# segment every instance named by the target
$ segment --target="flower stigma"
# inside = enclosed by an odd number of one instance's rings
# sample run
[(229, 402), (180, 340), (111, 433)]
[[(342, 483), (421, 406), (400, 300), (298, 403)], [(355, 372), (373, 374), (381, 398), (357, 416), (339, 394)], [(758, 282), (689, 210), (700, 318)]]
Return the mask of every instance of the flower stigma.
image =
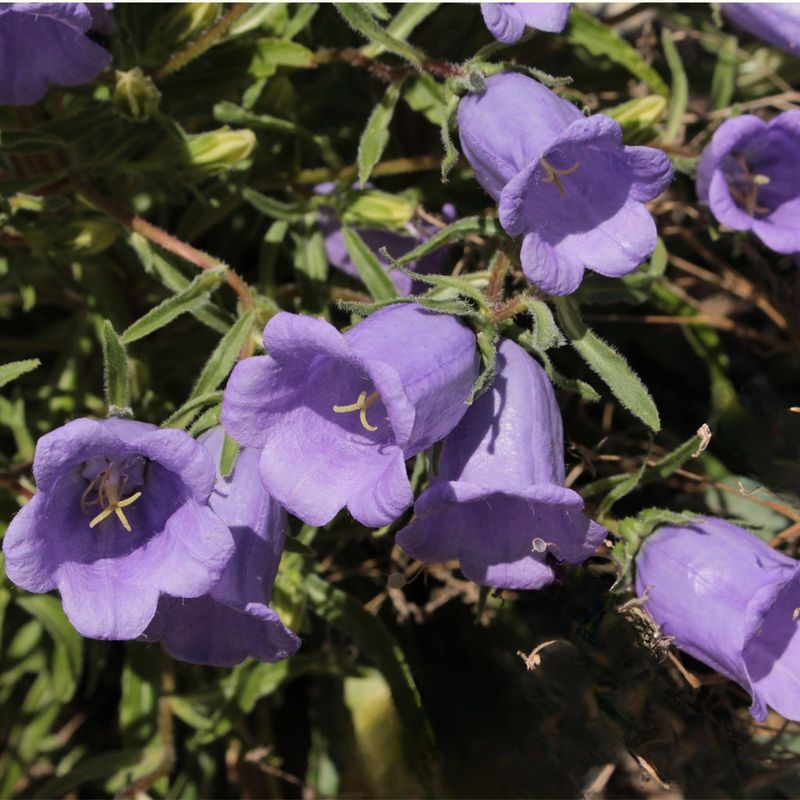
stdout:
[(379, 393), (376, 391), (368, 395), (366, 391), (362, 391), (359, 395), (357, 401), (348, 405), (334, 405), (332, 408), (335, 413), (346, 413), (355, 411), (359, 411), (359, 417), (362, 427), (370, 432), (375, 432), (378, 428), (372, 425), (367, 421), (366, 414), (367, 409), (380, 397)]
[(538, 161), (548, 176), (542, 179), (542, 183), (551, 184), (555, 185), (561, 198), (566, 197), (566, 191), (561, 181), (561, 177), (570, 175), (577, 171), (580, 166), (580, 162), (577, 162), (570, 167), (565, 169), (559, 169), (552, 166), (544, 157), (540, 157)]
[[(128, 475), (119, 472), (116, 466), (112, 464), (98, 474), (91, 480), (81, 496), (80, 505), (83, 513), (88, 515), (88, 510), (91, 506), (100, 505), (102, 510), (88, 524), (92, 529), (114, 513), (127, 531), (131, 532), (132, 528), (123, 510), (126, 507), (130, 506), (143, 494), (140, 490), (125, 498), (121, 497), (128, 481)], [(95, 498), (89, 501), (89, 494), (93, 491), (97, 492)]]
[(726, 176), (730, 194), (739, 206), (751, 216), (758, 214), (769, 214), (772, 209), (758, 204), (758, 196), (759, 188), (770, 184), (770, 179), (767, 175), (751, 173), (750, 168), (745, 156), (741, 153), (734, 156), (735, 163), (738, 168), (737, 174)]

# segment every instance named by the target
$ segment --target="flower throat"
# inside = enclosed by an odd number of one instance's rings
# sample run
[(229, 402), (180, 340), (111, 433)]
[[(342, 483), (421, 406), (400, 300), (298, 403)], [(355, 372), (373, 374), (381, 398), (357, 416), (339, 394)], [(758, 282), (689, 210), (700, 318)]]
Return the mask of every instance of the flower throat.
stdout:
[(81, 511), (86, 515), (90, 513), (89, 509), (95, 506), (99, 506), (101, 511), (89, 521), (89, 528), (94, 528), (113, 514), (118, 518), (120, 522), (127, 531), (131, 533), (132, 529), (123, 509), (130, 506), (141, 497), (142, 491), (137, 491), (127, 497), (123, 497), (130, 477), (114, 464), (109, 464), (107, 468), (97, 473), (91, 480), (82, 494), (80, 502)]

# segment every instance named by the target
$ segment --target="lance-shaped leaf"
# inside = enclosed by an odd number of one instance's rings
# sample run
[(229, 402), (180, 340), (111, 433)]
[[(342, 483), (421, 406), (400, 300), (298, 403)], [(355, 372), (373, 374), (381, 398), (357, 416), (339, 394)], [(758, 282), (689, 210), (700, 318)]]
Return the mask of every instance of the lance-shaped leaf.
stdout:
[(562, 330), (572, 345), (588, 365), (608, 386), (623, 406), (636, 416), (655, 432), (660, 431), (660, 419), (658, 410), (648, 390), (621, 355), (600, 338), (583, 322), (573, 301), (567, 297), (554, 297), (554, 301)]
[(336, 3), (336, 8), (339, 13), (352, 28), (373, 43), (404, 58), (416, 66), (422, 66), (427, 59), (423, 52), (403, 41), (394, 37), (380, 25), (363, 5), (356, 3)]
[(37, 358), (33, 358), (12, 362), (6, 364), (0, 365), (0, 387), (37, 368), (41, 365), (41, 361)]
[(124, 346), (110, 321), (105, 320), (100, 331), (100, 336), (103, 355), (104, 377), (104, 386), (107, 405), (111, 414), (116, 413), (130, 406), (130, 384), (126, 350)]
[(391, 300), (398, 297), (397, 289), (385, 270), (375, 255), (369, 248), (355, 229), (343, 225), (342, 234), (348, 253), (360, 276), (373, 298), (378, 302)]
[(471, 235), (479, 235), (488, 237), (502, 235), (503, 231), (497, 218), (473, 216), (463, 218), (442, 229), (425, 242), (397, 259), (397, 263), (402, 266), (406, 265), (449, 243), (464, 239)]
[(373, 109), (359, 142), (357, 158), (359, 177), (359, 182), (362, 188), (366, 185), (374, 167), (379, 161), (388, 142), (389, 136), (389, 128), (402, 87), (404, 81), (396, 81), (389, 85), (382, 99)]
[[(438, 8), (439, 3), (425, 3), (411, 2), (405, 4), (391, 20), (386, 28), (386, 33), (397, 39), (406, 40), (416, 27)], [(377, 57), (385, 48), (381, 45), (373, 44), (362, 48), (364, 54), (371, 58)]]
[(165, 326), (183, 313), (192, 312), (198, 308), (208, 299), (210, 295), (225, 279), (226, 267), (218, 266), (203, 272), (199, 275), (184, 289), (153, 308), (122, 333), (121, 340), (123, 344), (129, 344), (142, 338)]

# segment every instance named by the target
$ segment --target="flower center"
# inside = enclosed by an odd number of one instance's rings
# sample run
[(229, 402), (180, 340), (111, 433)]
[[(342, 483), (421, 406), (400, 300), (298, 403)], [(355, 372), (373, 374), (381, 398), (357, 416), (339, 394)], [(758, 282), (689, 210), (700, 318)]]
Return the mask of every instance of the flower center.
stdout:
[(123, 499), (126, 485), (129, 481), (128, 475), (120, 471), (115, 464), (110, 464), (106, 469), (97, 473), (87, 486), (81, 496), (80, 505), (82, 512), (88, 515), (91, 506), (99, 505), (101, 510), (89, 523), (89, 527), (93, 529), (114, 513), (127, 531), (131, 532), (132, 528), (123, 510), (134, 503), (143, 494), (140, 490)]
[(770, 179), (767, 175), (751, 172), (751, 168), (744, 154), (739, 153), (731, 156), (731, 163), (725, 173), (729, 191), (738, 206), (751, 216), (758, 214), (769, 214), (771, 209), (758, 203), (759, 188), (770, 184)]
[(367, 421), (366, 414), (367, 409), (380, 397), (379, 393), (376, 391), (368, 395), (366, 391), (362, 391), (359, 395), (357, 401), (348, 405), (334, 405), (332, 408), (335, 413), (346, 413), (358, 411), (361, 424), (366, 431), (373, 432), (377, 430), (377, 426), (373, 426)]
[(544, 157), (540, 157), (539, 162), (546, 174), (546, 177), (542, 179), (542, 183), (555, 185), (561, 198), (566, 197), (566, 191), (561, 181), (561, 177), (570, 175), (577, 171), (580, 166), (580, 162), (577, 162), (570, 167), (565, 169), (554, 168)]

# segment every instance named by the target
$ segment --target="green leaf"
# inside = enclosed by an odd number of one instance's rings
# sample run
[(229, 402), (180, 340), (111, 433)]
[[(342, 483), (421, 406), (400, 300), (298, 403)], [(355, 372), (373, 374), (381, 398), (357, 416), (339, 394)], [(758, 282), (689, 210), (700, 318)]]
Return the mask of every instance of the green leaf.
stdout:
[(220, 474), (224, 477), (229, 476), (233, 471), (240, 449), (239, 443), (234, 440), (225, 433), (219, 463), (219, 468)]
[(39, 621), (52, 639), (56, 647), (62, 651), (64, 657), (58, 661), (63, 672), (62, 691), (58, 699), (65, 701), (71, 699), (81, 675), (83, 667), (83, 644), (80, 636), (68, 621), (57, 598), (51, 595), (23, 595), (16, 598), (16, 603), (33, 617)]
[(359, 142), (357, 157), (359, 183), (363, 189), (368, 180), (374, 167), (380, 160), (389, 138), (389, 128), (402, 87), (404, 81), (397, 81), (390, 84), (380, 102), (373, 108)]
[(110, 414), (119, 413), (130, 407), (130, 382), (126, 350), (112, 324), (109, 320), (105, 320), (100, 329), (100, 337), (103, 355), (104, 383), (106, 402)]
[(7, 363), (0, 366), (0, 387), (1, 387), (23, 375), (36, 369), (41, 365), (41, 361), (37, 358), (33, 358)]
[(188, 423), (183, 420), (188, 417), (189, 421), (195, 416), (198, 410), (204, 406), (217, 403), (222, 399), (222, 392), (216, 391), (194, 397), (186, 402), (164, 421), (161, 426), (164, 427), (184, 427)]
[(390, 19), (390, 14), (382, 2), (365, 2), (361, 3), (369, 12), (374, 17), (384, 22)]
[(403, 266), (415, 261), (449, 243), (467, 238), (472, 235), (477, 235), (489, 237), (505, 235), (497, 218), (489, 217), (472, 216), (463, 218), (451, 224), (439, 231), (427, 241), (397, 259), (397, 263)]
[(532, 346), (539, 351), (543, 351), (564, 346), (566, 341), (556, 323), (551, 310), (545, 302), (534, 298), (527, 298), (524, 305), (533, 318)]
[(620, 403), (656, 433), (660, 428), (660, 420), (657, 408), (646, 387), (629, 366), (623, 357), (587, 327), (581, 318), (573, 301), (567, 297), (555, 297), (554, 301), (562, 330), (572, 345), (592, 370), (606, 383)]
[(301, 218), (308, 210), (309, 206), (306, 202), (288, 203), (282, 202), (249, 188), (243, 188), (242, 193), (243, 198), (262, 214), (275, 220), (294, 221)]
[(678, 141), (682, 125), (682, 120), (687, 107), (689, 94), (688, 79), (680, 55), (669, 30), (665, 28), (662, 32), (662, 44), (667, 62), (672, 76), (672, 88), (669, 103), (666, 129), (663, 136), (663, 141), (668, 144)]
[(121, 694), (119, 706), (119, 722), (123, 737), (124, 744), (131, 746), (144, 746), (152, 744), (157, 732), (157, 722), (159, 694), (158, 689), (161, 684), (161, 658), (153, 658), (153, 652), (133, 642), (125, 642), (125, 659), (121, 677)]
[(208, 300), (210, 294), (224, 282), (226, 273), (226, 267), (219, 266), (204, 271), (200, 274), (185, 288), (149, 311), (125, 330), (121, 337), (122, 344), (129, 344), (147, 336), (165, 326), (182, 314), (195, 310)]
[(328, 273), (328, 261), (324, 246), (324, 241), (319, 227), (316, 212), (310, 212), (303, 218), (303, 226), (301, 230), (292, 234), (296, 247), (295, 252), (294, 265), (301, 292), (302, 301), (306, 310), (313, 312), (319, 311), (323, 307), (322, 298), (323, 289)]
[(195, 384), (190, 395), (190, 399), (213, 392), (228, 376), (250, 334), (254, 319), (254, 311), (251, 310), (241, 317), (223, 337), (209, 358)]
[(314, 612), (353, 640), (366, 657), (373, 660), (389, 685), (394, 701), (403, 724), (405, 742), (410, 764), (418, 766), (418, 771), (424, 782), (429, 780), (430, 764), (435, 748), (432, 730), (428, 722), (414, 678), (399, 645), (378, 619), (364, 609), (361, 603), (316, 575), (304, 576), (303, 585)]
[(669, 89), (657, 71), (647, 64), (635, 49), (629, 44), (613, 29), (579, 6), (574, 4), (571, 12), (569, 25), (565, 34), (570, 44), (582, 46), (594, 56), (608, 58), (626, 69), (637, 78), (645, 82), (655, 93), (668, 97)]
[(413, 77), (405, 83), (402, 95), (409, 107), (422, 114), (434, 125), (441, 126), (444, 121), (445, 98), (442, 85), (425, 72)]
[[(386, 33), (397, 39), (405, 41), (417, 26), (439, 7), (438, 3), (414, 3), (405, 4), (386, 27)], [(383, 52), (384, 47), (378, 44), (370, 44), (361, 49), (368, 57), (373, 58)]]
[(261, 38), (256, 43), (256, 48), (248, 72), (254, 77), (271, 77), (277, 67), (311, 68), (314, 64), (314, 55), (308, 48), (287, 39)]
[(0, 132), (0, 152), (12, 152), (21, 154), (45, 151), (64, 146), (64, 141), (56, 136), (42, 131), (32, 130), (6, 130)]
[[(140, 260), (146, 272), (153, 275), (167, 288), (176, 294), (189, 286), (191, 282), (171, 260), (163, 254), (144, 237), (136, 233), (130, 233), (127, 240)], [(232, 319), (224, 310), (209, 302), (205, 302), (191, 312), (201, 323), (223, 335), (231, 327)]]
[(737, 36), (726, 36), (719, 53), (712, 77), (710, 95), (710, 104), (712, 109), (717, 110), (729, 106), (733, 98), (736, 86), (737, 61), (736, 54), (738, 43)]
[(348, 252), (363, 282), (374, 299), (379, 302), (391, 300), (398, 297), (398, 292), (393, 282), (375, 255), (366, 244), (356, 230), (344, 225), (342, 231), (344, 242)]
[(123, 750), (110, 750), (99, 755), (86, 758), (70, 769), (66, 775), (54, 778), (44, 784), (35, 795), (36, 798), (46, 798), (63, 797), (70, 794), (72, 790), (84, 784), (93, 783), (111, 776), (122, 769), (135, 766), (144, 758), (144, 751), (137, 749), (127, 749)]
[[(700, 435), (694, 435), (654, 464), (649, 466), (646, 465), (636, 485), (640, 487), (647, 484), (663, 480), (681, 467), (689, 458), (693, 457), (700, 451), (702, 441)], [(610, 491), (619, 485), (627, 482), (631, 477), (628, 473), (612, 476), (595, 481), (583, 487), (579, 491), (582, 497), (587, 498)]]
[(376, 22), (367, 9), (357, 3), (335, 3), (336, 10), (353, 29), (374, 44), (382, 46), (383, 48), (404, 58), (414, 65), (421, 67), (426, 59), (426, 55), (416, 48), (390, 34)]

